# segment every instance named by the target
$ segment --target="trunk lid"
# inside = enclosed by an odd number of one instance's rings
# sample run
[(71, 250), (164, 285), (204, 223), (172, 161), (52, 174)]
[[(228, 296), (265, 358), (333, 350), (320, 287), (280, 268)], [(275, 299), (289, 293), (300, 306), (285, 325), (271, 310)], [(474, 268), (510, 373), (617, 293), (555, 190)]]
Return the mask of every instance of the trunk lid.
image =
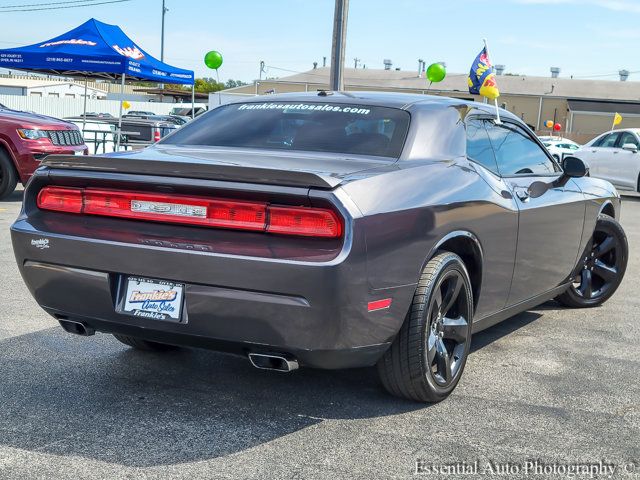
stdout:
[(257, 149), (241, 149), (221, 147), (183, 147), (158, 145), (134, 152), (124, 152), (93, 156), (78, 156), (56, 155), (47, 157), (42, 164), (51, 168), (77, 169), (81, 170), (114, 172), (229, 181), (236, 181), (312, 188), (333, 189), (350, 176), (393, 164), (396, 160), (382, 157), (345, 156), (341, 154)]

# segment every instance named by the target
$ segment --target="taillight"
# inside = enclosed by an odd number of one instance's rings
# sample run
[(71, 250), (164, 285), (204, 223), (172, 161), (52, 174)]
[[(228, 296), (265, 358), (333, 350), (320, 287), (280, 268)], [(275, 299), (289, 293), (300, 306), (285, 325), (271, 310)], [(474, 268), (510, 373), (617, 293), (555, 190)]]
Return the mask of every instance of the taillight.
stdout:
[(298, 235), (320, 237), (339, 237), (341, 234), (341, 224), (333, 211), (322, 209), (314, 209), (302, 207), (269, 207), (269, 221), (267, 227), (267, 231), (273, 233)]
[(76, 188), (50, 187), (46, 187), (39, 192), (37, 200), (38, 207), (42, 209), (74, 213), (81, 213), (83, 204), (83, 193), (82, 189)]
[(342, 222), (333, 210), (319, 208), (305, 207), (273, 206), (266, 203), (190, 196), (132, 192), (119, 190), (86, 189), (46, 186), (38, 193), (37, 204), (40, 209), (47, 210), (151, 221), (265, 232), (288, 235), (335, 238), (342, 236)]
[(161, 138), (161, 134), (159, 130), (155, 130), (154, 133), (154, 142), (158, 142)]

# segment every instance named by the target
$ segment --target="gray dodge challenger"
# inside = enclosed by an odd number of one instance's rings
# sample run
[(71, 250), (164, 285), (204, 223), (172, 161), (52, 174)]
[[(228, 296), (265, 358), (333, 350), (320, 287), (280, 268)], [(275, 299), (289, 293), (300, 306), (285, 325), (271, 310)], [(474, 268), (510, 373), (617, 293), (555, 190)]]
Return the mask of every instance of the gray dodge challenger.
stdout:
[(85, 336), (104, 331), (133, 348), (161, 351), (188, 345), (245, 355), (256, 368), (290, 372), (301, 366), (330, 369), (377, 366), (383, 386), (394, 395), (422, 402), (438, 402), (450, 394), (462, 376), (473, 333), (553, 298), (570, 307), (594, 307), (611, 297), (623, 279), (628, 257), (627, 237), (617, 221), (621, 199), (609, 182), (589, 177), (584, 162), (568, 156), (560, 166), (523, 122), (505, 110), (497, 122), (493, 107), (457, 99), (419, 95), (319, 91), (254, 98), (213, 109), (146, 150), (94, 156), (48, 156), (26, 187), (22, 212), (12, 227), (12, 242), (20, 271), (35, 300), (69, 332)]

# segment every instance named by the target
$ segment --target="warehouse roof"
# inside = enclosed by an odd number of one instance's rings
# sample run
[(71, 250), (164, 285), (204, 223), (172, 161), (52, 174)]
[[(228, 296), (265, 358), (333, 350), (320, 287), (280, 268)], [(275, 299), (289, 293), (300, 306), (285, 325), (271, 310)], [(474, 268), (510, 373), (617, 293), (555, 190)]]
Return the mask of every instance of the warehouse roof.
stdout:
[[(596, 80), (507, 75), (497, 77), (498, 85), (502, 94), (544, 96), (548, 97), (640, 101), (640, 82), (626, 81)], [(344, 75), (345, 86), (349, 89), (368, 88), (394, 89), (427, 90), (429, 86), (429, 80), (417, 77), (417, 72), (373, 69), (354, 69), (346, 68)], [(317, 68), (309, 71), (273, 80), (266, 80), (263, 82), (304, 83), (329, 85), (329, 68)], [(455, 92), (468, 93), (467, 74), (459, 74), (451, 73), (442, 82), (432, 85), (431, 92)]]

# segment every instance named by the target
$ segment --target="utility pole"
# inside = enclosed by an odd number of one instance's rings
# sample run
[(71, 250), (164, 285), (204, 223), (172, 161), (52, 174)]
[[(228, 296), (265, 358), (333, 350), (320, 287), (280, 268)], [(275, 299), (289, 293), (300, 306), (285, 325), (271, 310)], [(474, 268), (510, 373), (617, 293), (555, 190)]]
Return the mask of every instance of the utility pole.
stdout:
[(262, 79), (262, 74), (265, 73), (265, 63), (264, 61), (260, 61), (260, 65), (259, 78), (260, 82)]
[(343, 77), (346, 34), (349, 0), (335, 0), (335, 4), (331, 60), (330, 79), (330, 88), (334, 91), (339, 91), (344, 89), (344, 81)]
[(360, 59), (358, 58), (354, 58), (354, 69), (357, 69), (358, 67), (359, 62), (360, 64)]
[[(164, 61), (164, 43), (165, 21), (165, 15), (168, 10), (169, 9), (165, 7), (165, 0), (163, 0), (162, 3), (162, 12), (161, 33), (161, 50), (160, 59), (163, 63)], [(159, 85), (161, 89), (164, 89), (164, 85), (163, 83)]]

